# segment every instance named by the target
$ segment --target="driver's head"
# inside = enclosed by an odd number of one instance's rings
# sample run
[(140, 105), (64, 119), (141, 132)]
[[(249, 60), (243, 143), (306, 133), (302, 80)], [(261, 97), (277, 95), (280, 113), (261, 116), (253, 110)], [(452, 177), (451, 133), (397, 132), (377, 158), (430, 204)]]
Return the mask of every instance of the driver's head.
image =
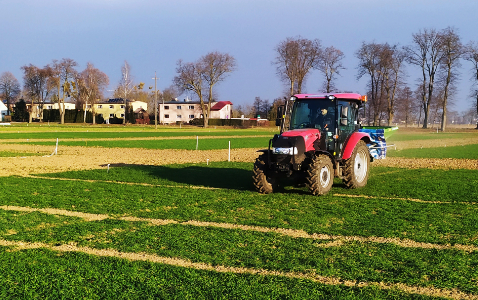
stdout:
[(324, 109), (321, 109), (322, 116), (323, 114), (325, 116), (327, 113), (327, 109), (323, 108)]

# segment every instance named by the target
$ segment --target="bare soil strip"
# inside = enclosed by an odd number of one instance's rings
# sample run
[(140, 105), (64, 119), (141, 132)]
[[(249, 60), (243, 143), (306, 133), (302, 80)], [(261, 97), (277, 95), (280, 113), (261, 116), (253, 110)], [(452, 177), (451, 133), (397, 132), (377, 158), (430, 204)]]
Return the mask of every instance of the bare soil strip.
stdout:
[(372, 164), (372, 166), (379, 166), (399, 168), (414, 169), (421, 169), (425, 168), (432, 169), (443, 169), (448, 170), (457, 169), (461, 169), (478, 170), (478, 160), (468, 159), (458, 159), (446, 158), (442, 159), (420, 158), (409, 158), (387, 157), (386, 159), (380, 160), (375, 160)]
[(336, 194), (335, 194), (333, 194), (334, 196), (341, 197), (357, 198), (374, 199), (378, 199), (397, 200), (408, 201), (421, 203), (438, 204), (454, 204), (473, 205), (477, 205), (478, 203), (478, 202), (453, 202), (447, 201), (449, 202), (443, 201), (428, 201), (419, 199), (409, 198), (389, 197), (384, 197), (380, 196), (380, 197), (375, 196), (359, 195)]
[[(156, 166), (160, 165), (194, 163), (203, 163), (217, 161), (228, 161), (228, 149), (218, 150), (162, 150), (134, 148), (112, 148), (90, 147), (72, 147), (60, 146), (58, 150), (58, 155), (49, 156), (10, 157), (0, 157), (0, 176), (9, 176), (16, 175), (25, 176), (31, 174), (52, 173), (69, 171), (99, 169), (105, 169), (109, 163), (111, 166), (128, 165), (151, 165)], [(29, 145), (0, 144), (0, 151), (11, 151), (41, 153), (52, 153), (55, 148), (51, 146)], [(231, 161), (238, 161), (253, 162), (258, 155), (256, 149), (231, 149)]]
[[(147, 222), (155, 226), (159, 226), (171, 224), (187, 225), (198, 227), (208, 227), (237, 230), (252, 231), (266, 233), (274, 233), (295, 238), (303, 238), (317, 240), (333, 240), (339, 242), (359, 242), (366, 243), (370, 242), (384, 244), (394, 244), (401, 247), (408, 248), (437, 249), (435, 250), (460, 250), (470, 252), (478, 251), (478, 246), (456, 244), (452, 245), (446, 244), (445, 245), (419, 242), (407, 239), (377, 237), (349, 236), (337, 236), (325, 234), (320, 234), (316, 233), (310, 234), (302, 230), (289, 229), (285, 228), (273, 228), (257, 226), (241, 225), (228, 223), (206, 222), (192, 220), (184, 222), (179, 222), (175, 220), (161, 219), (142, 218), (130, 216), (125, 216), (117, 218), (104, 214), (91, 214), (51, 208), (37, 208), (13, 206), (0, 206), (0, 209), (8, 211), (41, 212), (46, 214), (70, 216), (81, 218), (87, 221), (95, 221), (107, 219), (118, 219), (126, 221), (136, 221)], [(340, 243), (336, 243), (337, 246), (343, 245)], [(332, 245), (328, 245), (330, 248)]]
[(248, 274), (266, 276), (275, 276), (310, 280), (321, 284), (330, 285), (342, 285), (350, 287), (359, 287), (376, 286), (382, 289), (390, 289), (399, 290), (411, 294), (416, 294), (435, 297), (446, 297), (454, 299), (478, 299), (478, 295), (468, 294), (456, 289), (442, 289), (431, 287), (412, 286), (398, 283), (398, 284), (378, 282), (358, 282), (347, 280), (343, 280), (339, 278), (322, 276), (314, 273), (285, 272), (241, 267), (234, 267), (219, 265), (214, 266), (206, 263), (191, 262), (190, 260), (171, 257), (165, 257), (144, 253), (134, 253), (122, 252), (111, 249), (97, 249), (86, 247), (79, 247), (74, 244), (68, 244), (57, 246), (41, 243), (33, 243), (14, 241), (0, 240), (0, 246), (9, 247), (13, 247), (17, 250), (42, 248), (60, 252), (79, 252), (95, 256), (104, 257), (112, 257), (134, 261), (145, 261), (179, 267), (218, 272), (223, 273)]

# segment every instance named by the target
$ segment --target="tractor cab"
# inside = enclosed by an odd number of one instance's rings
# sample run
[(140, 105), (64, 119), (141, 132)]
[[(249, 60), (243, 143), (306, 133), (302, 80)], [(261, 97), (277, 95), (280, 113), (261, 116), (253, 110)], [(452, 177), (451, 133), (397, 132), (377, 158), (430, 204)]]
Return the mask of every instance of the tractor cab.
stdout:
[(338, 159), (343, 149), (343, 145), (349, 136), (359, 128), (358, 121), (358, 110), (365, 98), (357, 94), (333, 94), (327, 95), (321, 94), (317, 95), (307, 94), (299, 94), (292, 97), (290, 121), (288, 126), (284, 125), (281, 134), (287, 130), (286, 136), (301, 132), (305, 129), (318, 130), (319, 134), (315, 150), (319, 150), (327, 152)]

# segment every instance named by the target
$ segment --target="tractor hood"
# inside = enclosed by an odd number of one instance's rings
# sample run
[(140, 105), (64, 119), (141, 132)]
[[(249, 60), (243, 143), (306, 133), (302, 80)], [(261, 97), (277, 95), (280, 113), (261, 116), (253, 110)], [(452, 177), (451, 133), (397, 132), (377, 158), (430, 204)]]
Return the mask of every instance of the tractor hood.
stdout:
[(305, 145), (305, 151), (309, 151), (314, 150), (314, 146), (313, 145), (316, 140), (320, 139), (320, 132), (318, 129), (308, 128), (304, 128), (302, 129), (296, 129), (284, 132), (281, 134), (281, 138), (285, 139), (302, 137), (304, 141)]

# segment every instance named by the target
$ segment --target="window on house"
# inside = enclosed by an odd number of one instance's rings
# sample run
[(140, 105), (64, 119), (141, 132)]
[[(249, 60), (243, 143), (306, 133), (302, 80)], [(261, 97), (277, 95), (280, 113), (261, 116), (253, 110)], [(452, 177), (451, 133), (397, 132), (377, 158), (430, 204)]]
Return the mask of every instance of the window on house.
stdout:
[(124, 109), (124, 105), (121, 105), (120, 108), (123, 109)]
[(194, 109), (194, 105), (190, 105), (189, 108), (190, 109)]
[(164, 118), (169, 118), (169, 114), (165, 114), (167, 115), (164, 115)]
[(181, 115), (177, 115), (177, 118), (180, 119), (183, 117)]
[(52, 106), (50, 105), (48, 105), (47, 109), (52, 109)]
[(121, 114), (121, 118), (124, 118), (124, 114)]
[(190, 120), (191, 119), (194, 119), (194, 115), (189, 115)]
[(115, 107), (113, 105), (109, 105), (110, 110), (111, 109)]
[(89, 104), (88, 103), (87, 108), (91, 108), (91, 104)]
[(110, 114), (109, 116), (110, 118), (114, 118), (114, 114)]
[(165, 110), (169, 109), (169, 106), (167, 105), (165, 106), (164, 107)]
[(98, 108), (102, 108), (102, 105), (98, 105)]
[(179, 106), (178, 104), (177, 109), (180, 110), (181, 108), (180, 104)]

